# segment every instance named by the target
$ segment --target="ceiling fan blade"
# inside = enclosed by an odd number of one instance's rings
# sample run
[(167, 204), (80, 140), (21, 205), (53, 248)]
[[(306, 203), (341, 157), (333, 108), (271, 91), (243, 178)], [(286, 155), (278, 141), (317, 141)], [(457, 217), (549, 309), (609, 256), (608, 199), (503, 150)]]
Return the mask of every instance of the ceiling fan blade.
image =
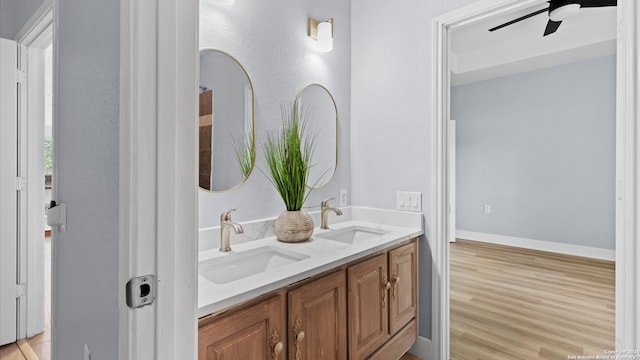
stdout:
[(492, 32), (494, 31), (505, 27), (521, 21), (529, 18), (539, 14), (544, 13), (548, 11), (548, 7), (544, 9), (540, 10), (526, 15), (508, 22), (497, 26), (493, 28), (492, 28), (488, 30)]
[(599, 7), (617, 6), (617, 0), (581, 0), (580, 3), (582, 8)]
[(544, 36), (546, 36), (555, 32), (556, 32), (562, 22), (558, 22), (550, 20), (549, 20), (546, 27), (544, 34)]

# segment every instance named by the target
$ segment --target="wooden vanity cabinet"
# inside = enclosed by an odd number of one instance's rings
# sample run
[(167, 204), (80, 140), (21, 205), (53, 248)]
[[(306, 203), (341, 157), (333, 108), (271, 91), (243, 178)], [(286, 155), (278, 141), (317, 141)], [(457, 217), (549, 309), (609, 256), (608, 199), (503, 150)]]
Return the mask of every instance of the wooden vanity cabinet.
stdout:
[(199, 320), (198, 359), (203, 360), (242, 359), (264, 360), (356, 360), (365, 359), (386, 360), (399, 359), (413, 343), (417, 336), (417, 241), (413, 241), (337, 268), (330, 273), (320, 274), (277, 290), (263, 297), (235, 307), (224, 313), (205, 316)]
[(283, 304), (281, 296), (276, 296), (269, 299), (228, 314), (219, 315), (209, 321), (206, 317), (200, 320), (198, 344), (198, 359), (205, 360), (240, 359), (271, 360), (284, 359), (284, 351), (286, 335), (284, 324)]
[[(377, 351), (399, 358), (403, 354), (416, 338), (415, 318), (417, 314), (417, 247), (415, 241), (398, 248), (348, 267), (349, 341), (350, 359), (365, 359), (381, 347), (385, 348)], [(391, 355), (394, 350), (400, 353), (396, 355)], [(407, 326), (411, 321), (413, 326)]]
[(288, 292), (288, 328), (289, 360), (319, 360), (324, 359), (347, 360), (346, 286), (346, 276), (344, 270), (328, 275)]

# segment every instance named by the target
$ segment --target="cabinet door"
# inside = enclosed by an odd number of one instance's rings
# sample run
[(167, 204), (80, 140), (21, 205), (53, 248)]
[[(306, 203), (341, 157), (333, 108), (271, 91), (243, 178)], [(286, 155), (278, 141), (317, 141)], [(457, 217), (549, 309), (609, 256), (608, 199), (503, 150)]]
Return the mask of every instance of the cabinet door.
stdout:
[(341, 360), (347, 360), (346, 289), (345, 271), (341, 271), (335, 274), (329, 275), (289, 292), (288, 299), (288, 305), (289, 359), (294, 360), (332, 359)]
[(417, 312), (417, 246), (416, 241), (389, 252), (391, 290), (390, 291), (390, 333), (393, 334), (400, 330), (407, 323), (416, 316)]
[(199, 328), (198, 353), (199, 360), (232, 360), (237, 359), (266, 360), (283, 359), (284, 341), (284, 336), (282, 301), (279, 296), (224, 316)]
[(350, 360), (365, 359), (369, 355), (388, 339), (388, 296), (389, 282), (387, 278), (387, 254), (382, 254), (348, 268), (349, 337)]

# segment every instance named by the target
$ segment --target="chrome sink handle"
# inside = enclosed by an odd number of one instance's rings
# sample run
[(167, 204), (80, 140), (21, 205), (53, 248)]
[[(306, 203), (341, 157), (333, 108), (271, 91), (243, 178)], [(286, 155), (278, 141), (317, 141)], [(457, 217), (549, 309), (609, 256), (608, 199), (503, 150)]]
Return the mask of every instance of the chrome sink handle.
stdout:
[(336, 198), (332, 197), (328, 199), (323, 200), (321, 204), (321, 229), (329, 229), (328, 222), (328, 212), (330, 211), (334, 212), (338, 216), (342, 215), (342, 211), (340, 209), (336, 208), (332, 208), (328, 205), (331, 200), (335, 199)]
[(326, 199), (321, 202), (321, 208), (325, 208), (329, 206), (329, 202), (336, 199), (334, 198), (336, 197), (333, 197)]
[(242, 234), (244, 231), (241, 225), (237, 223), (231, 221), (231, 213), (237, 209), (231, 209), (222, 213), (220, 217), (220, 252), (226, 252), (231, 250), (230, 243), (230, 234), (232, 229), (236, 234)]
[(237, 209), (233, 208), (226, 211), (221, 214), (220, 219), (222, 221), (231, 221), (231, 212), (237, 211), (235, 210)]

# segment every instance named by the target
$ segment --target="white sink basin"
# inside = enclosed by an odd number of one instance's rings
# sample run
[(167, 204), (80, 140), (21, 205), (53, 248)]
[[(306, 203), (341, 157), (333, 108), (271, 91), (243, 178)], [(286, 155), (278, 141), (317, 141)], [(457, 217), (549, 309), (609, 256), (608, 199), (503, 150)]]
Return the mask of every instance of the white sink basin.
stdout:
[(306, 255), (272, 246), (266, 246), (250, 250), (239, 252), (230, 252), (224, 256), (203, 261), (199, 263), (199, 276), (217, 284), (223, 284), (263, 272), (267, 270), (283, 266), (308, 258)]
[(323, 233), (317, 234), (316, 237), (329, 240), (345, 243), (351, 245), (361, 243), (388, 233), (388, 231), (359, 226), (353, 226), (345, 228), (333, 230)]

